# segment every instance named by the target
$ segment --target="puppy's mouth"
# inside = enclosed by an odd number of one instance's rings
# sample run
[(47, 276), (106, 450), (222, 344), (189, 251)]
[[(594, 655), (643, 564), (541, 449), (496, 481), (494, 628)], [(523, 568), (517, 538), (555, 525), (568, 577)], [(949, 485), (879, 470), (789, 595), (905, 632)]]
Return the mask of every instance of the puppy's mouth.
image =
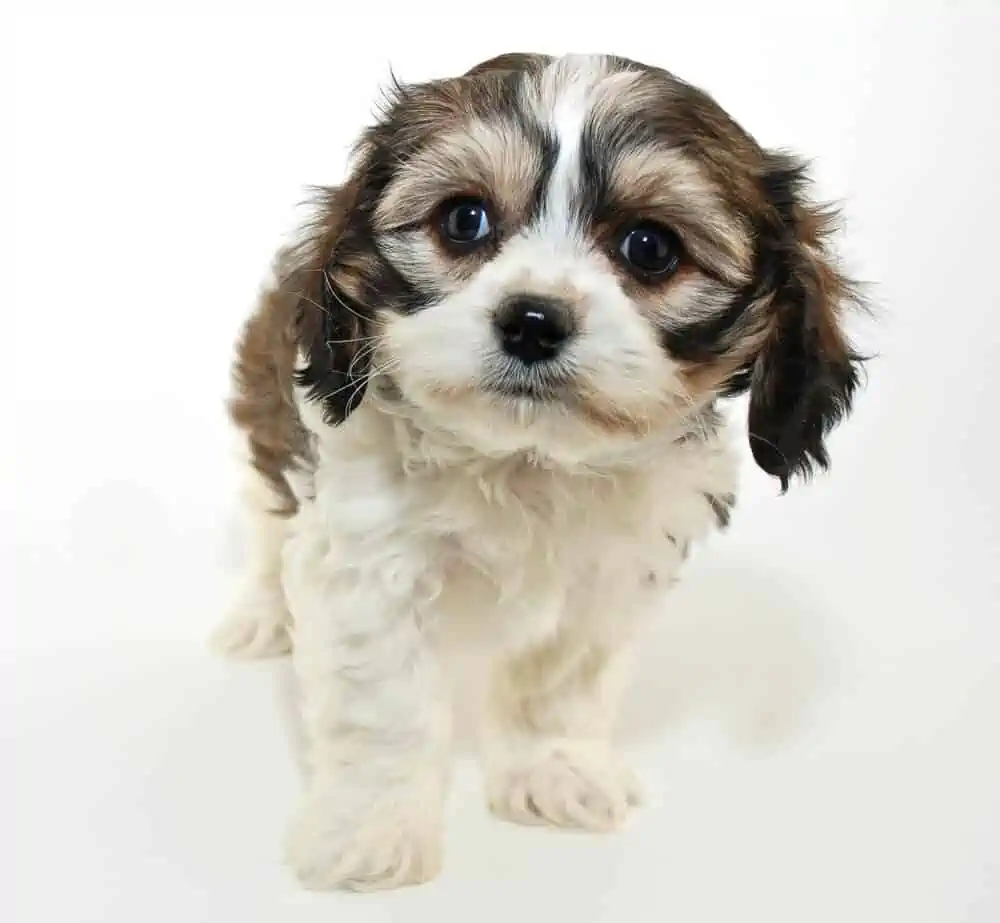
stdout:
[(486, 390), (490, 393), (499, 397), (543, 403), (548, 403), (558, 400), (560, 396), (558, 390), (554, 387), (528, 383), (508, 383), (489, 386)]
[(529, 366), (510, 365), (484, 376), (482, 387), (486, 393), (502, 399), (543, 404), (569, 401), (573, 395), (572, 376), (569, 370), (554, 363), (545, 363)]

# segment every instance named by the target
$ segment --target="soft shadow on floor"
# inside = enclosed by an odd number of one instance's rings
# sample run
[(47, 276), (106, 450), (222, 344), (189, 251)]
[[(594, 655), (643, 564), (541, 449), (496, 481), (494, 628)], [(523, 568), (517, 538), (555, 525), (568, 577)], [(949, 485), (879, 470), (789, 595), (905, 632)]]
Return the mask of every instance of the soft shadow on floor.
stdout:
[(731, 744), (743, 747), (778, 745), (804, 728), (810, 709), (833, 676), (833, 656), (824, 633), (825, 619), (815, 600), (791, 585), (786, 574), (764, 570), (750, 563), (713, 561), (690, 572), (666, 599), (661, 621), (654, 625), (638, 651), (633, 681), (621, 715), (621, 734), (627, 742), (641, 742), (661, 735), (691, 720), (707, 720), (717, 725)]
[[(815, 601), (789, 583), (787, 576), (746, 563), (716, 561), (701, 567), (692, 567), (665, 600), (663, 612), (655, 618), (641, 638), (629, 690), (623, 705), (619, 725), (620, 739), (629, 746), (659, 738), (692, 721), (707, 721), (718, 727), (731, 745), (746, 748), (777, 746), (804, 728), (811, 707), (832, 676), (832, 657), (823, 633), (824, 618)], [(455, 743), (461, 753), (475, 749), (479, 708), (483, 696), (484, 662), (461, 660), (449, 664), (454, 679)], [(277, 703), (293, 749), (301, 761), (301, 729), (294, 676), (288, 658), (275, 665)]]

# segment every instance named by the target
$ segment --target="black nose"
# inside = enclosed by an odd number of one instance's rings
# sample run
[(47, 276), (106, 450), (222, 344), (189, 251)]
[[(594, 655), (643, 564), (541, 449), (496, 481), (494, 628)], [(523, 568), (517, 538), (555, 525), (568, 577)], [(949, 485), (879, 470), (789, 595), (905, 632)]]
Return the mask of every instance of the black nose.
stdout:
[(504, 351), (509, 355), (527, 364), (555, 358), (572, 333), (572, 315), (567, 306), (559, 300), (534, 296), (516, 296), (506, 300), (501, 306), (494, 320)]

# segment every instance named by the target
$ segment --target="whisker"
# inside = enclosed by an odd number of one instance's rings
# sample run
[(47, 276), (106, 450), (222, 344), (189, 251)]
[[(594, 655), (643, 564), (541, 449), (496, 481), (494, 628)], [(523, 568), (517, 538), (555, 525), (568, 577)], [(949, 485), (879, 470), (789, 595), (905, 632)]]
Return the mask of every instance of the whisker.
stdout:
[(367, 345), (358, 350), (352, 358), (348, 366), (347, 375), (353, 378), (355, 364), (360, 360), (364, 360), (372, 357), (377, 349), (379, 343), (375, 342)]
[(330, 315), (330, 311), (328, 307), (314, 300), (304, 293), (299, 292), (298, 295), (301, 299), (307, 302), (317, 308), (325, 314)]
[[(393, 371), (399, 366), (397, 360), (387, 360), (383, 365), (371, 370), (365, 375), (360, 378), (361, 386), (370, 379), (382, 374)], [(326, 398), (331, 398), (353, 387), (359, 387), (359, 380), (352, 378), (348, 382), (328, 394), (325, 395)]]
[[(326, 292), (345, 310), (364, 323), (371, 323), (372, 319), (364, 316), (348, 304), (343, 299), (329, 283), (328, 276), (324, 273), (324, 284)], [(298, 297), (317, 308), (325, 314), (332, 317), (331, 311), (327, 306), (316, 301), (303, 292), (299, 292)]]
[(377, 335), (370, 335), (344, 339), (330, 339), (325, 341), (327, 346), (338, 345), (362, 343), (379, 340), (381, 338)]
[(788, 467), (789, 463), (787, 457), (778, 446), (766, 438), (752, 432), (748, 432), (748, 438), (752, 441), (758, 441), (772, 448), (781, 458), (785, 466)]
[(394, 360), (389, 360), (380, 367), (371, 371), (368, 375), (360, 379), (355, 390), (351, 395), (347, 402), (347, 406), (348, 410), (352, 409), (354, 401), (358, 395), (366, 386), (369, 379), (394, 371), (400, 364)]
[(340, 306), (363, 322), (369, 323), (370, 319), (360, 314), (346, 302), (336, 290), (331, 281), (328, 273), (324, 272), (323, 276), (324, 284), (324, 288), (328, 295), (335, 299)]

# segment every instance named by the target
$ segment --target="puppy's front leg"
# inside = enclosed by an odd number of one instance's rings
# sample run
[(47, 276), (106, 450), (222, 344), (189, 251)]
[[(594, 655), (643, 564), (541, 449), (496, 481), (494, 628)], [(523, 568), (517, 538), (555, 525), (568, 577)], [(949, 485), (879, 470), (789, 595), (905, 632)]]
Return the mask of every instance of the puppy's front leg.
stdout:
[(486, 746), (487, 770), (487, 798), (492, 811), (505, 819), (528, 824), (544, 822), (561, 826), (608, 832), (624, 824), (630, 807), (639, 801), (638, 781), (610, 748), (610, 734), (619, 697), (625, 652), (618, 641), (599, 637), (580, 626), (561, 631), (552, 640), (504, 659), (498, 666), (490, 692)]
[(291, 826), (287, 843), (287, 859), (304, 884), (316, 888), (378, 889), (422, 882), (436, 875), (441, 862), (442, 812), (447, 770), (448, 712), (433, 652), (426, 636), (427, 605), (435, 593), (428, 587), (419, 554), (373, 547), (367, 563), (364, 555), (347, 555), (331, 545), (313, 510), (303, 509), (286, 548), (284, 582), (294, 620), (294, 665), (299, 679), (310, 776), (306, 793)]

